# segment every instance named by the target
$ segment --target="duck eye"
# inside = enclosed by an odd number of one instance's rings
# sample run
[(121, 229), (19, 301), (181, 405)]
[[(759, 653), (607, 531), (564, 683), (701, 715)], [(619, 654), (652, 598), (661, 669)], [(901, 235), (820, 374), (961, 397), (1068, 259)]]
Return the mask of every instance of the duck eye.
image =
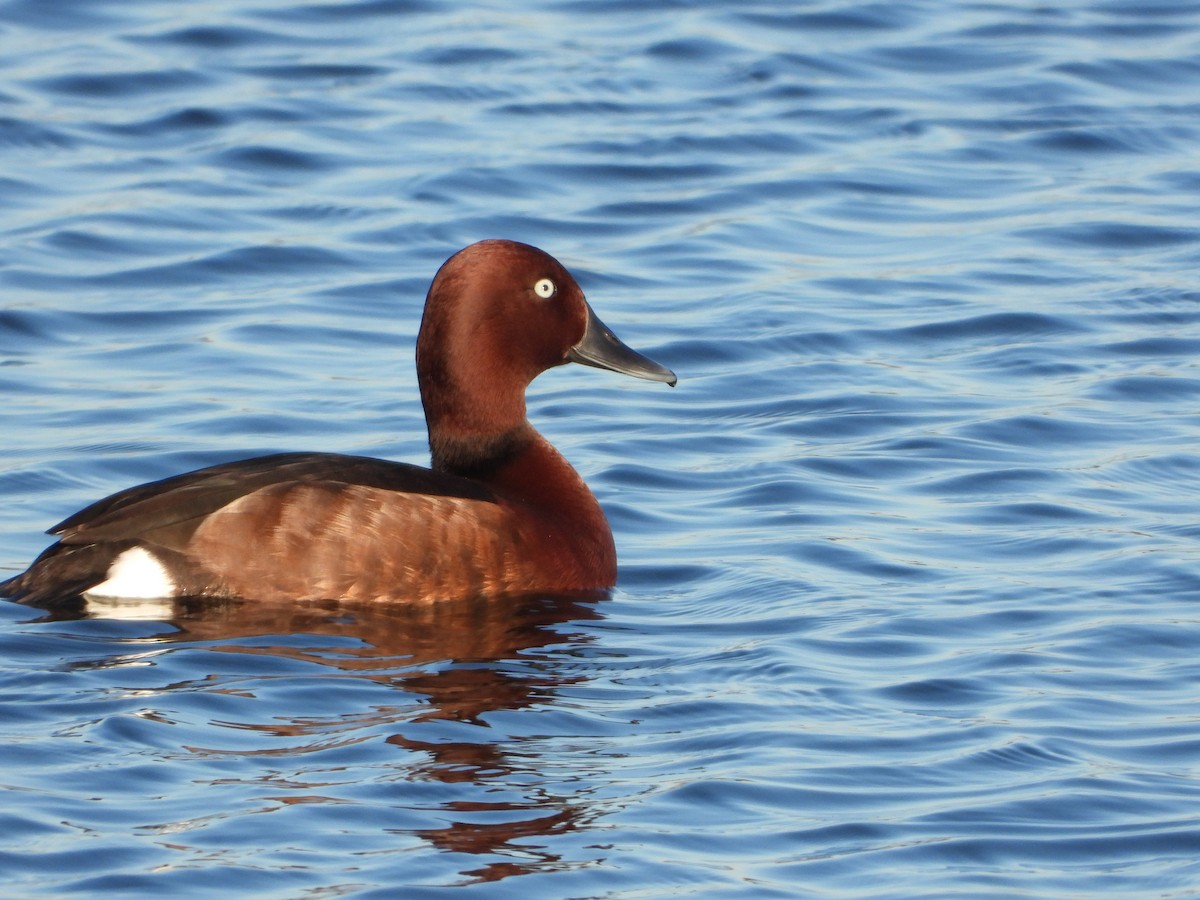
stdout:
[(543, 299), (548, 299), (552, 297), (556, 294), (557, 288), (554, 282), (548, 278), (542, 278), (535, 283), (533, 289), (536, 294)]

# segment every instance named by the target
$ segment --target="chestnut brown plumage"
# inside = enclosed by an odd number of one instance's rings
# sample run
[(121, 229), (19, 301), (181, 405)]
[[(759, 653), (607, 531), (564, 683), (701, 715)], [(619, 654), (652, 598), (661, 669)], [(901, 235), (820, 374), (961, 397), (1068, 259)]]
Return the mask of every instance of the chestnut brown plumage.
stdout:
[(598, 502), (573, 468), (527, 421), (524, 390), (541, 371), (573, 361), (674, 385), (674, 373), (624, 346), (591, 310), (573, 277), (551, 256), (526, 244), (495, 240), (473, 244), (446, 260), (430, 286), (417, 344), (418, 379), (428, 427), (432, 469), (370, 458), (319, 453), (279, 454), (215, 466), (122, 491), (85, 508), (50, 530), (58, 539), (23, 573), (0, 584), (0, 595), (43, 606), (107, 584), (116, 560), (134, 547), (148, 552), (168, 576), (175, 595), (263, 599), (417, 600), (494, 593), (610, 588), (616, 579), (616, 557), (611, 531)]

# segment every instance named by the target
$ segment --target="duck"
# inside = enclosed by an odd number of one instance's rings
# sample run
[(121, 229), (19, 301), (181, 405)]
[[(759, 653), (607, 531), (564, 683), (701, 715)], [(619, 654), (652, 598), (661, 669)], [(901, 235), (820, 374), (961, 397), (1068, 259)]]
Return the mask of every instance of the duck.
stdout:
[(675, 386), (674, 372), (625, 345), (595, 314), (574, 277), (551, 254), (522, 242), (494, 239), (471, 244), (447, 258), (428, 289), (416, 345), (416, 369), (428, 433), (431, 467), (370, 457), (320, 452), (287, 452), (219, 464), (122, 490), (84, 508), (47, 531), (57, 538), (25, 571), (0, 583), (0, 596), (39, 607), (81, 599), (215, 598), (269, 602), (317, 600), (413, 602), (504, 594), (611, 590), (617, 580), (617, 558), (612, 531), (598, 500), (566, 458), (529, 423), (525, 391), (537, 376), (554, 367), (575, 363)]

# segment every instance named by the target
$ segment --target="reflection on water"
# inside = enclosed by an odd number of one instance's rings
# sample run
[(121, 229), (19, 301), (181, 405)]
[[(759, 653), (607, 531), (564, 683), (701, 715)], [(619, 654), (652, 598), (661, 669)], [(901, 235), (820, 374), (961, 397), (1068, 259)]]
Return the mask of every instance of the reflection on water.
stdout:
[[(276, 605), (226, 600), (95, 604), (54, 611), (45, 620), (114, 619), (145, 621), (169, 607), (168, 630), (135, 640), (136, 651), (79, 663), (75, 668), (91, 670), (136, 665), (188, 647), (201, 647), (213, 653), (257, 656), (269, 660), (265, 673), (275, 671), (279, 659), (321, 668), (315, 684), (310, 672), (302, 692), (289, 691), (291, 712), (271, 699), (260, 720), (219, 721), (209, 738), (232, 731), (262, 737), (237, 747), (186, 746), (187, 753), (205, 758), (274, 756), (302, 766), (304, 755), (380, 740), (401, 755), (394, 761), (404, 780), (467, 787), (477, 800), (457, 792), (449, 802), (412, 808), (445, 820), (445, 825), (410, 830), (440, 850), (497, 857), (482, 866), (465, 868), (461, 874), (473, 880), (492, 881), (560, 862), (562, 856), (538, 849), (538, 838), (571, 831), (592, 818), (582, 796), (547, 791), (534, 780), (509, 800), (513, 785), (541, 769), (537, 741), (499, 742), (487, 719), (492, 713), (551, 707), (563, 686), (580, 684), (585, 676), (572, 660), (591, 637), (571, 627), (575, 623), (600, 620), (601, 594), (488, 597), (452, 603), (349, 605), (334, 602)], [(359, 679), (394, 690), (392, 701), (331, 713), (313, 712), (304, 702), (304, 693), (330, 688), (329, 679)], [(221, 691), (254, 700), (280, 676), (266, 673), (258, 679), (184, 681), (143, 692), (165, 710), (176, 704), (171, 695)], [(285, 792), (274, 799), (283, 804), (340, 804), (345, 800), (319, 791), (338, 782), (279, 777), (258, 777), (257, 787)], [(154, 833), (173, 833), (175, 842), (197, 823), (170, 822), (144, 829)], [(141, 719), (169, 723), (171, 714), (141, 710)], [(471, 727), (448, 734), (430, 724), (457, 723)]]

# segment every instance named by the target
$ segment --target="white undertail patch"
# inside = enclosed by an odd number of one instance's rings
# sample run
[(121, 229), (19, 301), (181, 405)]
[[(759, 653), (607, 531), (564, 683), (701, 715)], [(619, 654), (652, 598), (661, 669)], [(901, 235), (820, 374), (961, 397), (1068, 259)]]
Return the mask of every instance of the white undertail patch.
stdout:
[(85, 594), (90, 597), (122, 599), (151, 599), (175, 597), (177, 587), (166, 568), (152, 553), (141, 547), (133, 547), (123, 552), (115, 558), (107, 573), (107, 580), (87, 590)]

